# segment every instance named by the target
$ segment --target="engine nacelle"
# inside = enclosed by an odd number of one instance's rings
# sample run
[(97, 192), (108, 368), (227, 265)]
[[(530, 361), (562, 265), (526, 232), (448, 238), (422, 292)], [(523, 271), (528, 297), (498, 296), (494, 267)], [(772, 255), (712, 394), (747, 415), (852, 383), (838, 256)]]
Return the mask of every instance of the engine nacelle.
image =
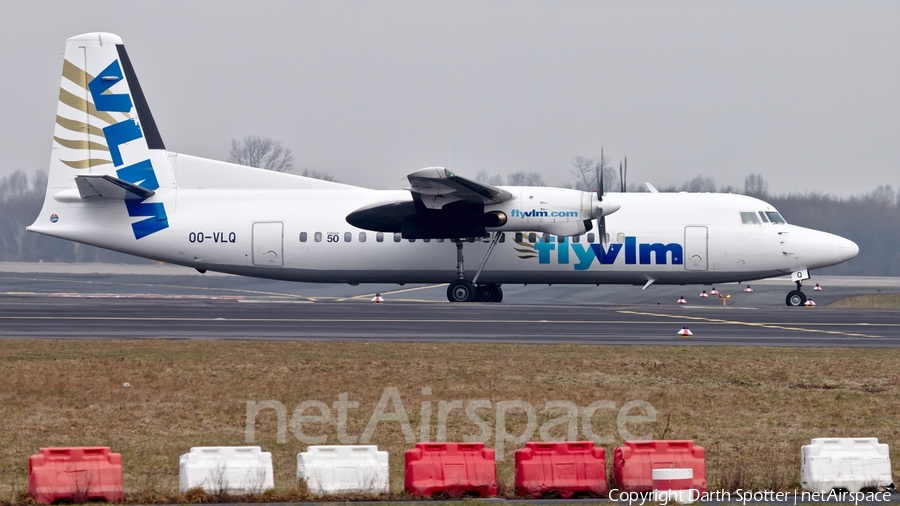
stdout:
[(487, 231), (531, 231), (544, 232), (561, 236), (570, 236), (583, 234), (590, 229), (590, 221), (618, 210), (620, 206), (606, 200), (602, 202), (598, 201), (596, 194), (571, 189), (540, 187), (503, 187), (516, 197), (503, 203), (484, 207), (486, 214), (502, 215), (506, 217), (505, 223), (494, 225), (485, 224)]

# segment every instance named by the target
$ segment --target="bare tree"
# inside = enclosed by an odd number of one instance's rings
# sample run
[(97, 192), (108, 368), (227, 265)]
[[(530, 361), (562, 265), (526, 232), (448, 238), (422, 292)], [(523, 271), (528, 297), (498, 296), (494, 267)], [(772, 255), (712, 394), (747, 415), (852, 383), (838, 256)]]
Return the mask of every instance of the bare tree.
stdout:
[(228, 158), (229, 162), (280, 172), (292, 171), (294, 158), (290, 149), (283, 146), (280, 141), (275, 141), (271, 138), (254, 135), (249, 135), (240, 141), (232, 139)]
[(476, 181), (482, 182), (490, 185), (497, 186), (503, 185), (503, 178), (498, 174), (490, 174), (487, 170), (481, 169), (475, 176)]
[(895, 203), (897, 195), (890, 184), (885, 185), (878, 185), (876, 189), (867, 194), (864, 198), (867, 201), (883, 206), (893, 206)]
[(304, 168), (301, 174), (303, 177), (307, 177), (326, 181), (335, 182), (339, 182), (334, 176), (329, 173), (312, 169)]
[(594, 170), (594, 159), (581, 156), (575, 156), (572, 163), (573, 167), (571, 171), (576, 178), (575, 188), (584, 191), (591, 191), (597, 188), (596, 178)]
[(759, 197), (765, 197), (768, 192), (768, 186), (766, 181), (760, 172), (756, 174), (751, 174), (746, 177), (744, 183), (744, 194)]
[(609, 191), (609, 189), (618, 187), (619, 177), (616, 170), (609, 164), (609, 158), (604, 155), (602, 147), (601, 149), (601, 155), (597, 160), (580, 156), (576, 156), (573, 160), (572, 165), (573, 165), (572, 174), (576, 176), (575, 188), (584, 191), (597, 191), (599, 184), (599, 173), (603, 172), (604, 191)]
[(528, 173), (524, 171), (519, 171), (509, 174), (507, 177), (507, 184), (510, 186), (545, 186), (541, 176), (538, 172), (532, 172)]
[(716, 192), (717, 187), (712, 177), (704, 177), (699, 174), (689, 181), (685, 182), (681, 187), (681, 191), (694, 192), (694, 193), (707, 192)]

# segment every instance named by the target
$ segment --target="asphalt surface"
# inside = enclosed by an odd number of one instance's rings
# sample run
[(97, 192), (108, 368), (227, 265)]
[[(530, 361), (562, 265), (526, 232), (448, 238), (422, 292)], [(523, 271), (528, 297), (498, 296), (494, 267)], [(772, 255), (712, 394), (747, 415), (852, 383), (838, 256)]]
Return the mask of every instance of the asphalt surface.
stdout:
[[(717, 289), (732, 296), (725, 306), (717, 297), (699, 298), (699, 293), (713, 287), (691, 286), (654, 286), (642, 291), (640, 287), (506, 286), (503, 304), (451, 304), (445, 301), (445, 285), (375, 286), (321, 285), (260, 280), (222, 275), (199, 275), (177, 268), (159, 271), (121, 266), (69, 269), (51, 268), (32, 273), (19, 266), (0, 268), (0, 338), (125, 338), (320, 340), (439, 342), (562, 343), (616, 345), (704, 345), (866, 347), (900, 347), (900, 310), (824, 308), (830, 300), (863, 293), (900, 293), (900, 281), (893, 278), (829, 278), (820, 293), (805, 289), (820, 305), (812, 308), (787, 308), (782, 300), (793, 285), (780, 279), (756, 283), (751, 294), (743, 291), (746, 285), (721, 285)], [(387, 301), (381, 305), (370, 302), (373, 292), (380, 291)], [(682, 338), (675, 335), (686, 324), (694, 337)], [(688, 302), (684, 306), (675, 303), (682, 294)]]

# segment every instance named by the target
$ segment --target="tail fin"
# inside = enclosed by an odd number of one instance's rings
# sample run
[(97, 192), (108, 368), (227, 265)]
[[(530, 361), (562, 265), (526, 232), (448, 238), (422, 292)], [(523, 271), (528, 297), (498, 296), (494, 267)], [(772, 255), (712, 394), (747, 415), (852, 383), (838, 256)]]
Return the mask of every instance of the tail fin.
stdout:
[[(42, 215), (30, 229), (43, 233), (58, 234), (47, 231), (46, 223), (39, 223), (45, 213), (62, 204), (64, 208), (87, 206), (90, 199), (114, 198), (115, 191), (108, 194), (91, 190), (98, 185), (85, 184), (89, 177), (96, 182), (101, 177), (120, 187), (135, 186), (140, 190), (119, 193), (125, 202), (124, 209), (115, 205), (129, 216), (142, 218), (131, 223), (136, 240), (169, 227), (164, 193), (156, 190), (175, 188), (174, 174), (166, 156), (165, 147), (121, 39), (110, 33), (89, 33), (67, 39), (48, 179), (48, 188)], [(54, 223), (60, 218), (54, 214), (48, 218)]]

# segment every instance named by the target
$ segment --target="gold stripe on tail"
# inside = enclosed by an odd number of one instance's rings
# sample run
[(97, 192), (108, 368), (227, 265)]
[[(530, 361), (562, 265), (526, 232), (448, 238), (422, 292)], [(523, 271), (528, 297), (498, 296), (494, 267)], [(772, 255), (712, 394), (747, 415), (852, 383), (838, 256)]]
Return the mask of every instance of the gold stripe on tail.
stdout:
[(94, 150), (99, 151), (109, 151), (109, 149), (106, 145), (86, 140), (70, 140), (54, 136), (55, 141), (64, 147), (72, 149)]
[(106, 164), (110, 164), (113, 162), (111, 160), (99, 159), (94, 158), (90, 159), (80, 160), (75, 161), (59, 160), (64, 164), (75, 169), (83, 169), (92, 168), (92, 167)]

